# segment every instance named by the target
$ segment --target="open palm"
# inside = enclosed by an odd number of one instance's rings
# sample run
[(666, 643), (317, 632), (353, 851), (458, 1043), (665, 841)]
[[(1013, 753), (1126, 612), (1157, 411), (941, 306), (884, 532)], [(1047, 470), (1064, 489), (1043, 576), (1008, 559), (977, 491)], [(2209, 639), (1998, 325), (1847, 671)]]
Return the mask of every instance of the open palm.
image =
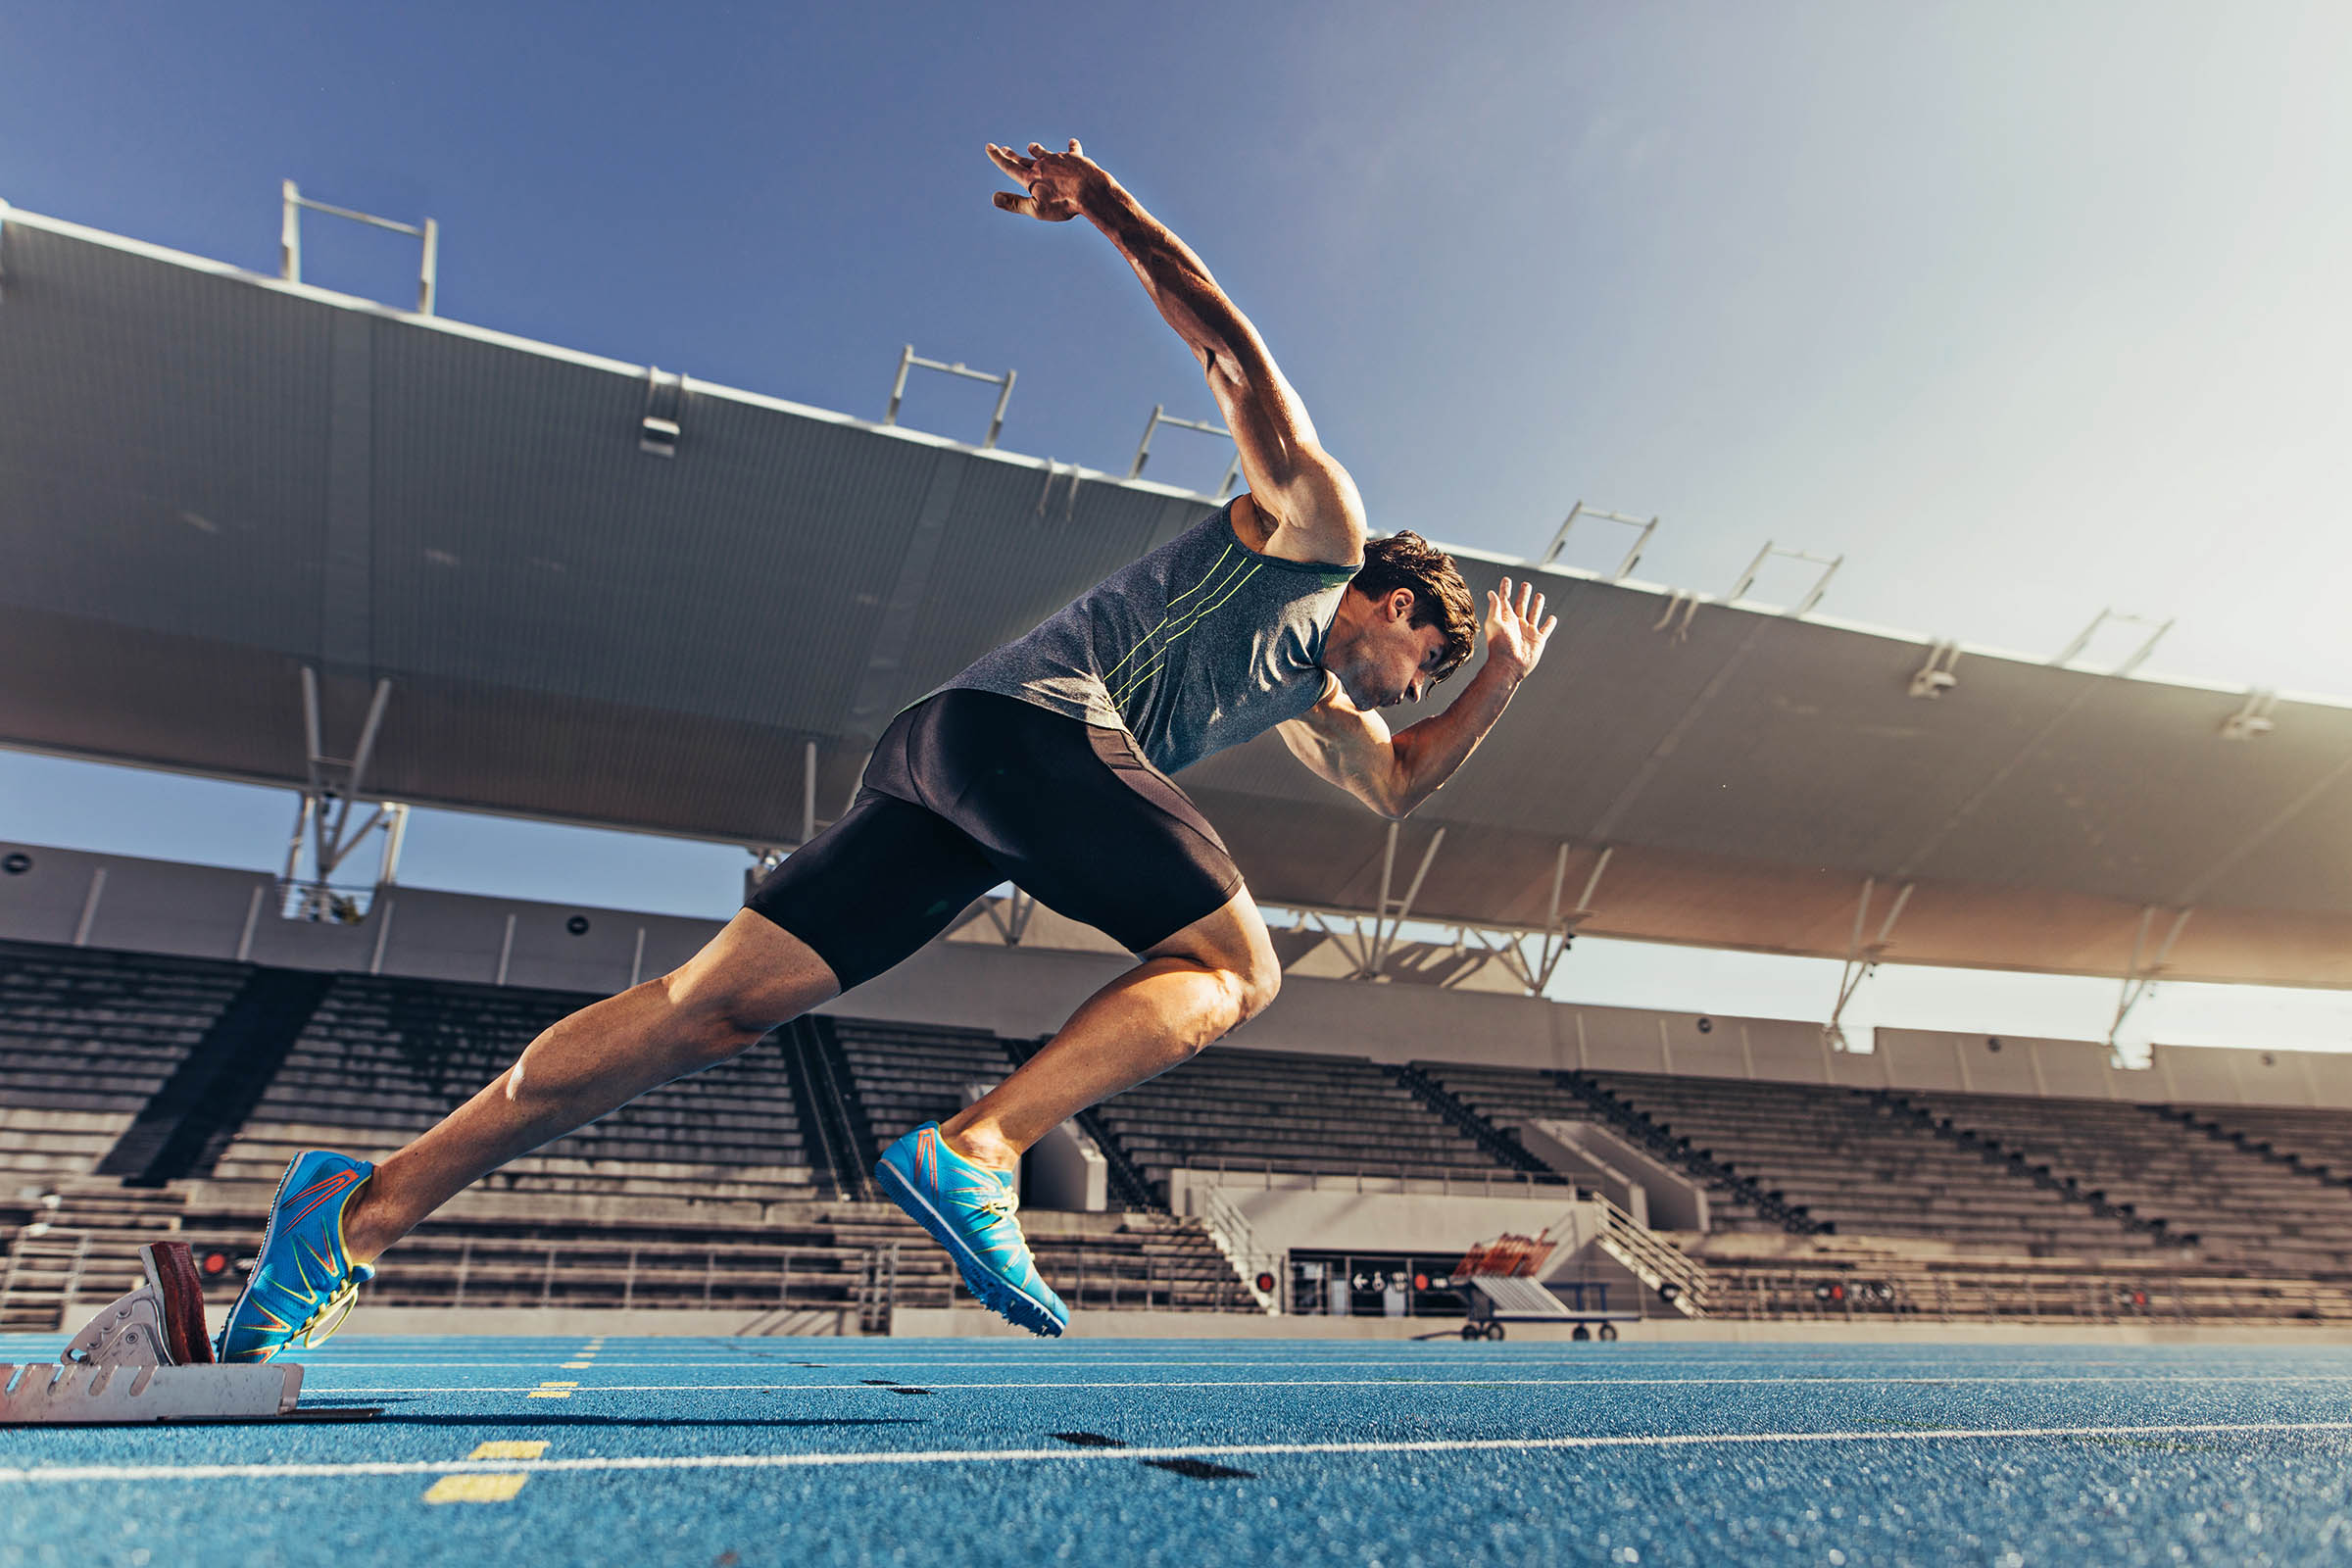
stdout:
[(1504, 576), (1497, 591), (1489, 591), (1484, 629), (1490, 662), (1501, 662), (1522, 676), (1535, 667), (1557, 621), (1557, 615), (1544, 616), (1544, 597), (1535, 592), (1532, 583), (1520, 582), (1514, 603), (1512, 580)]

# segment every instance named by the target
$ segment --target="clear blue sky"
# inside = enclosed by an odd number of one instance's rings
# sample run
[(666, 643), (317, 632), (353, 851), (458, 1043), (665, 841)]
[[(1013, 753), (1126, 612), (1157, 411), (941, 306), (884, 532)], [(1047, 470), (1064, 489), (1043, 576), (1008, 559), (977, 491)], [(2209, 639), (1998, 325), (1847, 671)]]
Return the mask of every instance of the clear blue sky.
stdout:
[[(1196, 369), (1099, 238), (997, 214), (981, 142), (1077, 137), (1200, 251), (1259, 325), (1384, 525), (1519, 555), (1539, 548), (1572, 501), (1666, 516), (1643, 575), (1720, 593), (1764, 538), (1849, 558), (1826, 612), (2046, 655), (2105, 606), (2180, 618), (2155, 667), (2296, 690), (2352, 693), (2339, 592), (2352, 561), (2339, 518), (2352, 485), (2352, 8), (2339, 5), (1102, 5), (1074, 17), (962, 7), (120, 5), (83, 1), (0, 12), (0, 196), (20, 206), (270, 271), (281, 177), (323, 200), (441, 222), (444, 315), (829, 408), (878, 416), (899, 347), (1021, 373), (1004, 444), (1107, 468), (1125, 462), (1151, 406), (1207, 416)], [(237, 863), (271, 863), (292, 811), (289, 798), (0, 755), (0, 835)], [(734, 853), (432, 814), (412, 832), (407, 880), (720, 915), (736, 888)], [(396, 237), (315, 221), (305, 232), (311, 280), (398, 301), (413, 287), (413, 256)], [(906, 422), (958, 435), (983, 428), (988, 390), (934, 379), (910, 393)], [(1213, 482), (1225, 453), (1171, 436), (1154, 455), (1158, 477)], [(1809, 968), (1768, 983), (1725, 977), (1726, 1001), (1825, 989)], [(1688, 959), (1642, 984), (1688, 990)]]

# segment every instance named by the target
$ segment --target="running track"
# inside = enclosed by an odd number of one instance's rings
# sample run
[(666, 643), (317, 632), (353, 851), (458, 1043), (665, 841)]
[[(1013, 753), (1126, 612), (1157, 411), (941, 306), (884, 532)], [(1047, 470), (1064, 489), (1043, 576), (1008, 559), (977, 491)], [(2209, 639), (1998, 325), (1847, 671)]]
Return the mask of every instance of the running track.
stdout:
[[(372, 1424), (0, 1432), (0, 1564), (257, 1565), (461, 1562), (498, 1568), (543, 1563), (1545, 1563), (2062, 1564), (2352, 1561), (2352, 1350), (1204, 1342), (345, 1339), (309, 1357), (306, 1404), (383, 1404)], [(63, 1337), (0, 1337), (0, 1361), (52, 1357)]]

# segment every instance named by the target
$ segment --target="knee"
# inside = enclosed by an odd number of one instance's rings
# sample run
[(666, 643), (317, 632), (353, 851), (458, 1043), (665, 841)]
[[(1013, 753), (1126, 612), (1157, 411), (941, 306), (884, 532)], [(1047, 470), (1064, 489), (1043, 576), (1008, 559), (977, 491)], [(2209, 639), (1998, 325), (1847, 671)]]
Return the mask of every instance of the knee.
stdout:
[(1279, 964), (1269, 952), (1263, 964), (1254, 964), (1241, 975), (1240, 1022), (1246, 1022), (1261, 1013), (1274, 1002), (1281, 990), (1282, 974)]
[(1220, 976), (1224, 983), (1230, 1016), (1226, 1029), (1238, 1027), (1263, 1012), (1280, 993), (1282, 974), (1281, 969), (1270, 949), (1262, 955), (1252, 955), (1245, 961), (1220, 969)]
[(669, 1015), (665, 1033), (680, 1053), (701, 1067), (715, 1065), (744, 1053), (784, 1020), (766, 1016), (771, 1010), (753, 997), (705, 984), (694, 984), (675, 972), (647, 984), (656, 989)]

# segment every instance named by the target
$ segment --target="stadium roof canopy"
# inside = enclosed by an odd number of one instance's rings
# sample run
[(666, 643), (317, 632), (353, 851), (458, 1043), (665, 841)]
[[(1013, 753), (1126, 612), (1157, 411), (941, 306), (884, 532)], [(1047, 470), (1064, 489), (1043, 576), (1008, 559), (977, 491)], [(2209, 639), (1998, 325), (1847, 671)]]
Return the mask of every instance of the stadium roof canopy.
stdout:
[[(24, 213), (6, 213), (0, 261), (0, 745), (301, 789), (313, 781), (300, 670), (318, 672), (322, 751), (351, 759), (380, 682), (390, 683), (359, 792), (374, 798), (764, 845), (798, 842), (809, 790), (821, 818), (842, 809), (873, 735), (901, 704), (1202, 514), (1210, 499), (707, 385), (277, 280)], [(2171, 977), (2352, 986), (2352, 709), (2278, 700), (2257, 739), (2227, 736), (2248, 694), (1965, 652), (1940, 699), (1909, 695), (1932, 651), (1925, 640), (1547, 569), (1541, 580), (1563, 620), (1544, 666), (1458, 778), (1396, 831), (1297, 766), (1271, 735), (1185, 775), (1266, 903), (1343, 912), (1409, 905), (1413, 918), (1607, 935), (1841, 958), (1870, 946), (1908, 888), (1885, 959), (2120, 976), (2146, 970), (2166, 944)], [(1457, 551), (1474, 590), (1528, 565)], [(674, 458), (640, 447), (648, 412), (676, 419)]]

